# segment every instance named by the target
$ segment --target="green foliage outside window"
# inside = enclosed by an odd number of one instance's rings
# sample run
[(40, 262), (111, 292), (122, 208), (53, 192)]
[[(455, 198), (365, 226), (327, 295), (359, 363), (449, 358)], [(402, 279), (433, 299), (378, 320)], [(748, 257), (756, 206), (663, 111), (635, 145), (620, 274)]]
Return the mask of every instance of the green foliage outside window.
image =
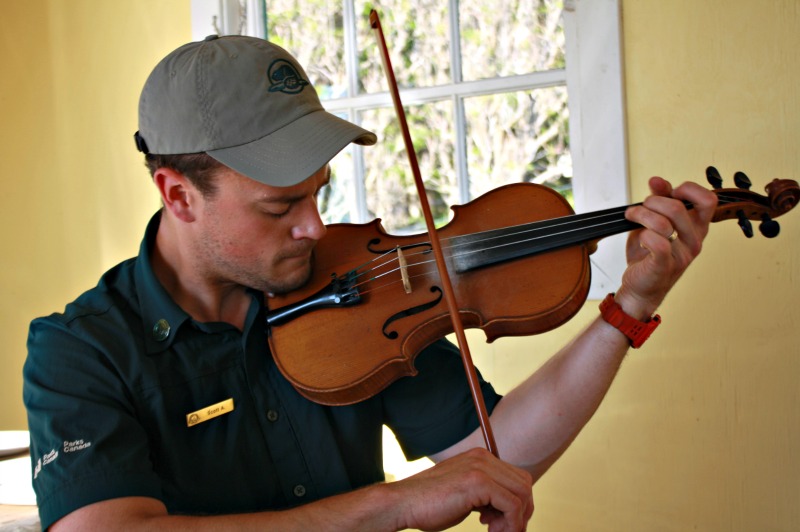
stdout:
[[(522, 181), (542, 183), (555, 188), (571, 200), (571, 169), (566, 88), (563, 83), (523, 90), (503, 90), (503, 78), (565, 68), (562, 0), (458, 0), (382, 0), (378, 3), (364, 0), (267, 0), (268, 38), (292, 52), (305, 67), (323, 102), (387, 92), (387, 85), (374, 34), (369, 29), (368, 14), (373, 7), (379, 12), (400, 88), (442, 87), (442, 96), (407, 106), (406, 113), (434, 215), (441, 224), (447, 221), (450, 205), (471, 199), (503, 184)], [(415, 189), (393, 108), (356, 107), (356, 116), (344, 116), (377, 133), (380, 143), (361, 152), (349, 151), (333, 160), (334, 181), (319, 200), (326, 222), (355, 221), (359, 200), (364, 204), (369, 218), (380, 217), (388, 230), (395, 232), (420, 231), (423, 225)], [(489, 92), (446, 94), (448, 88), (494, 78), (502, 81)], [(355, 176), (354, 154), (363, 157), (363, 176)], [(459, 155), (465, 159), (466, 175), (459, 176)], [(464, 126), (459, 132), (457, 114), (464, 117)], [(458, 17), (451, 16), (451, 5), (458, 5)], [(455, 50), (461, 51), (455, 63), (451, 57)], [(450, 27), (452, 19), (458, 21), (457, 31)]]

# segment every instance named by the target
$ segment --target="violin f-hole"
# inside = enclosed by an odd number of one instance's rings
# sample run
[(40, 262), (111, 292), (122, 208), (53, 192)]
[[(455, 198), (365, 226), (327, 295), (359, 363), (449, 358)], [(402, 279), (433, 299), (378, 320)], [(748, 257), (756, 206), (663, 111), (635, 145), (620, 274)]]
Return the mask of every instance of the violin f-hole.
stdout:
[(429, 302), (399, 312), (391, 316), (385, 321), (382, 329), (384, 335), (387, 339), (394, 340), (398, 338), (399, 334), (395, 331), (389, 331), (387, 330), (391, 323), (420, 313), (430, 309), (439, 304), (443, 297), (443, 292), (441, 288), (435, 285), (430, 288), (430, 292), (437, 294), (436, 298)]

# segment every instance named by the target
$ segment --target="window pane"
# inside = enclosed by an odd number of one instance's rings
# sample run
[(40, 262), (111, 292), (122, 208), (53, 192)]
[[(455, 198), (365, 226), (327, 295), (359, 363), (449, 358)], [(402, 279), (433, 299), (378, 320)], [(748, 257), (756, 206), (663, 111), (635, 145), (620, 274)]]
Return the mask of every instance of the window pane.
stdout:
[[(381, 218), (384, 227), (391, 233), (400, 234), (425, 231), (425, 223), (400, 130), (392, 108), (363, 112), (363, 126), (377, 133), (381, 142), (363, 150), (367, 174), (365, 180), (368, 209), (371, 217)], [(454, 140), (452, 103), (445, 101), (417, 106), (412, 106), (406, 109), (412, 139), (415, 145), (421, 173), (429, 199), (433, 216), (439, 226), (446, 222), (450, 214), (449, 205), (457, 201), (456, 173), (454, 166)]]
[(568, 142), (568, 121), (566, 87), (550, 88), (469, 98), (465, 100), (465, 112), (467, 119), (467, 157), (470, 180), (470, 194), (473, 198), (504, 184), (523, 181), (544, 184), (557, 189), (571, 201), (571, 184), (572, 168)]
[(331, 179), (329, 185), (321, 189), (318, 199), (318, 205), (323, 222), (327, 224), (356, 221), (357, 217), (355, 213), (357, 212), (355, 192), (353, 161), (353, 147), (351, 146), (339, 153), (331, 162)]
[(342, 2), (325, 0), (305, 0), (301, 2), (294, 0), (270, 0), (267, 4), (267, 36), (269, 40), (283, 47), (297, 58), (307, 73), (322, 100), (347, 96), (347, 83), (344, 53), (344, 35)]
[(524, 74), (539, 71), (564, 68), (564, 36), (562, 16), (563, 0), (495, 0), (488, 2), (481, 0), (459, 0), (459, 11), (463, 79), (468, 81), (493, 77)]
[(368, 16), (373, 4), (378, 12), (398, 85), (402, 87), (424, 87), (451, 83), (450, 62), (450, 42), (447, 9), (448, 0), (382, 0), (378, 3), (367, 0), (356, 0), (357, 33), (359, 53), (359, 91), (367, 93), (384, 92), (388, 90), (376, 36), (370, 27)]

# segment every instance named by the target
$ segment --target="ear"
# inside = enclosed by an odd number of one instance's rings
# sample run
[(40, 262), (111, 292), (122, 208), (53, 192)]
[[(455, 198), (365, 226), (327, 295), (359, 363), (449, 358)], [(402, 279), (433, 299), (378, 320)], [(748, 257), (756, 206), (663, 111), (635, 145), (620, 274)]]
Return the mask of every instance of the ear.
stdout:
[(194, 210), (195, 204), (201, 196), (199, 192), (183, 174), (169, 168), (158, 168), (152, 177), (160, 193), (164, 207), (172, 213), (176, 218), (185, 222), (193, 222), (196, 216)]

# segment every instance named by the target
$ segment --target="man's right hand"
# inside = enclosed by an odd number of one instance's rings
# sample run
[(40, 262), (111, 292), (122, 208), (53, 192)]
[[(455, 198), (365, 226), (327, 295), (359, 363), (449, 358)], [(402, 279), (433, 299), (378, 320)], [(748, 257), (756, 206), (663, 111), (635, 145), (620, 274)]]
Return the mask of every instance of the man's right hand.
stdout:
[(464, 520), (473, 510), (481, 513), (481, 522), (487, 525), (490, 532), (508, 531), (515, 532), (525, 530), (534, 510), (532, 494), (532, 476), (526, 471), (499, 460), (486, 450), (476, 448), (443, 461), (428, 469), (406, 479), (385, 485), (397, 494), (398, 504), (404, 505), (399, 516), (404, 520), (398, 523), (398, 529), (413, 528), (424, 530), (442, 530), (453, 526)]

